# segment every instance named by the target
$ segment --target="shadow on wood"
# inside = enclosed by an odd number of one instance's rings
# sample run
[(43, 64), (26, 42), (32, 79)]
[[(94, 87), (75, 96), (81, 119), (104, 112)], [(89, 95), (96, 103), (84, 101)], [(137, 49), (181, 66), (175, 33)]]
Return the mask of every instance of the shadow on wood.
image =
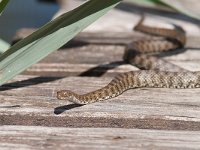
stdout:
[(0, 87), (0, 91), (4, 91), (14, 89), (25, 87), (39, 84), (44, 83), (55, 81), (61, 79), (65, 77), (34, 77), (36, 78), (32, 78), (25, 80), (21, 81), (17, 81), (10, 83), (5, 84)]
[(54, 114), (58, 115), (66, 111), (70, 110), (74, 108), (83, 106), (84, 105), (74, 104), (70, 104), (68, 105), (57, 107), (54, 109)]
[(107, 64), (99, 65), (95, 67), (91, 68), (84, 72), (79, 75), (80, 76), (87, 76), (92, 77), (90, 76), (95, 77), (99, 77), (106, 73), (108, 70), (113, 69), (121, 65), (125, 64), (125, 62), (123, 61), (117, 61), (115, 62), (111, 62)]

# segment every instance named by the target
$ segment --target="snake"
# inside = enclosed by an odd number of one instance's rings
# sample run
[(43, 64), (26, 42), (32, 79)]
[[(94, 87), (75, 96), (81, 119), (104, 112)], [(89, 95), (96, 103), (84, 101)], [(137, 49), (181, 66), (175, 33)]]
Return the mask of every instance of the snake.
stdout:
[(185, 32), (182, 27), (175, 25), (176, 28), (170, 29), (166, 28), (156, 27), (149, 26), (144, 24), (144, 18), (143, 16), (133, 30), (154, 36), (155, 38), (148, 39), (144, 39), (133, 41), (126, 45), (123, 57), (124, 61), (132, 65), (142, 68), (142, 70), (126, 72), (127, 73), (122, 73), (113, 78), (107, 85), (97, 90), (81, 95), (69, 90), (61, 90), (57, 92), (57, 98), (61, 100), (67, 100), (76, 104), (83, 105), (106, 100), (120, 95), (124, 92), (130, 89), (141, 88), (174, 88), (178, 89), (189, 88), (200, 88), (200, 71), (196, 71), (192, 72), (180, 67), (173, 64), (159, 57), (160, 53), (171, 51), (184, 48), (186, 41), (186, 36)]

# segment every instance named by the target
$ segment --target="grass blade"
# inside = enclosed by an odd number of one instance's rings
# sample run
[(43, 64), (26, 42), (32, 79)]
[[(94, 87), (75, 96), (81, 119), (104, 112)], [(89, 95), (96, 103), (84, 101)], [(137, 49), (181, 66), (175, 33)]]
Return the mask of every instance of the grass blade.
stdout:
[(151, 7), (156, 5), (154, 4), (158, 4), (151, 0), (129, 0), (129, 2), (133, 2), (137, 4), (142, 5), (148, 6)]
[(176, 2), (174, 1), (170, 2), (172, 1), (164, 0), (129, 0), (131, 1), (138, 4), (149, 6), (153, 6), (158, 5), (163, 6), (177, 12), (181, 13), (194, 19), (200, 20), (200, 18), (196, 13), (192, 12), (189, 10), (188, 10), (181, 5), (181, 2), (177, 1)]
[(47, 24), (43, 27), (37, 31), (21, 41), (17, 43), (4, 53), (0, 57), (0, 86), (6, 82), (33, 64), (37, 62), (52, 52), (59, 48), (71, 39), (78, 33), (102, 16), (118, 4), (122, 0), (91, 0), (73, 10), (61, 16)]
[(8, 43), (0, 39), (0, 55), (4, 53), (10, 46)]
[(166, 6), (174, 10), (190, 17), (195, 19), (200, 20), (199, 14), (198, 16), (196, 13), (192, 12), (189, 10), (188, 10), (184, 7), (183, 6), (182, 4), (181, 6), (181, 2), (176, 1), (178, 2), (171, 2), (170, 4), (170, 1), (164, 0), (157, 0), (161, 5)]
[(0, 0), (0, 16), (2, 12), (9, 1), (10, 0)]

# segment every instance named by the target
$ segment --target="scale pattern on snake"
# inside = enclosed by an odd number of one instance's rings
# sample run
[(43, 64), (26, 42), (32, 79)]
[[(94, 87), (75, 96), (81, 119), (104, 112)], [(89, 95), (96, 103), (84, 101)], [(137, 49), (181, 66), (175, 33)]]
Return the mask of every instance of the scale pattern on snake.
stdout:
[(144, 18), (143, 16), (137, 25), (133, 28), (138, 31), (156, 36), (164, 37), (161, 39), (151, 39), (135, 41), (127, 45), (125, 52), (123, 57), (125, 61), (133, 65), (134, 65), (147, 70), (132, 71), (125, 73), (120, 74), (113, 79), (109, 84), (102, 88), (98, 90), (81, 95), (80, 95), (68, 90), (62, 90), (57, 92), (57, 98), (61, 100), (65, 99), (74, 103), (79, 104), (87, 104), (96, 102), (101, 101), (115, 97), (121, 94), (128, 89), (145, 87), (154, 88), (200, 88), (200, 71), (195, 72), (191, 72), (168, 62), (156, 56), (156, 54), (160, 52), (169, 51), (179, 48), (183, 48), (186, 42), (186, 38), (184, 30), (179, 26), (175, 29), (168, 29), (152, 27), (147, 26), (143, 24)]

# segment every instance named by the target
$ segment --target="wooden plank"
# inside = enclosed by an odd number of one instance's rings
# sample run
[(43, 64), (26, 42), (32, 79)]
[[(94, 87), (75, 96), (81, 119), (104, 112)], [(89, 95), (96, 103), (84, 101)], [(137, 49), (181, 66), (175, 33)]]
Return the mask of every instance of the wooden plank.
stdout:
[[(96, 44), (88, 44), (76, 47), (69, 47), (62, 50), (57, 51), (51, 54), (47, 57), (38, 63), (27, 69), (23, 74), (29, 75), (56, 76), (74, 76), (80, 75), (89, 76), (93, 75), (95, 76), (99, 76), (103, 74), (106, 76), (112, 76), (114, 73), (125, 72), (132, 70), (137, 70), (137, 68), (129, 65), (125, 64), (122, 59), (125, 47), (121, 45), (112, 45), (116, 44), (115, 39), (124, 44), (126, 44), (125, 42), (131, 39), (132, 34), (129, 34), (127, 38), (118, 39), (119, 35), (115, 33), (111, 34), (110, 36), (106, 33), (96, 34), (84, 34), (80, 35), (79, 40), (74, 43), (79, 42), (81, 38), (85, 40), (81, 42), (91, 43), (96, 42)], [(165, 59), (173, 63), (178, 64), (183, 64), (182, 68), (183, 67), (188, 66), (187, 63), (191, 64), (192, 61), (196, 61), (197, 66), (192, 66), (198, 69), (198, 61), (200, 60), (199, 55), (199, 38), (192, 37), (188, 39), (185, 51), (184, 49), (181, 54), (181, 49), (179, 54), (166, 56)], [(136, 37), (139, 39), (143, 36), (141, 34)], [(191, 66), (189, 70), (195, 70)], [(108, 72), (105, 70), (110, 70)], [(124, 41), (122, 39), (126, 39)]]
[(31, 125), (54, 126), (81, 127), (112, 127), (135, 128), (162, 129), (171, 130), (200, 130), (200, 108), (199, 110), (200, 103), (199, 99), (200, 95), (199, 89), (153, 89), (143, 88), (130, 90), (115, 98), (102, 102), (82, 106), (74, 105), (67, 101), (60, 101), (56, 99), (56, 90), (68, 89), (81, 94), (103, 87), (112, 79), (110, 78), (80, 77), (67, 77), (62, 79), (54, 78), (38, 77), (34, 78), (30, 76), (19, 76), (11, 82), (18, 81), (1, 87), (0, 98), (0, 125)]
[(152, 130), (123, 129), (119, 129), (97, 128), (59, 128), (51, 127), (21, 126), (0, 126), (0, 147), (2, 150), (9, 149), (20, 149), (18, 150), (27, 149), (38, 149), (36, 150), (45, 149), (62, 149), (85, 150), (95, 149), (100, 150), (106, 149), (111, 150), (128, 150), (132, 149), (143, 150), (149, 149), (158, 150), (164, 149), (165, 150), (195, 150), (200, 149), (200, 132), (182, 131), (174, 131)]
[[(56, 63), (42, 63), (36, 64), (26, 70), (23, 74), (30, 75), (36, 75), (52, 77), (58, 77), (77, 76), (84, 76), (101, 77), (114, 76), (120, 73), (122, 73), (134, 70), (138, 70), (139, 69), (129, 64), (125, 64), (122, 62), (110, 62), (112, 63), (100, 64), (99, 65), (93, 64), (72, 64), (64, 63), (60, 64)], [(200, 65), (199, 60), (193, 61), (177, 61), (173, 60), (172, 63), (192, 71), (196, 71), (200, 70)]]
[[(80, 33), (65, 45), (65, 47), (71, 47), (71, 48), (83, 46), (85, 45), (86, 46), (90, 44), (96, 44), (100, 45), (100, 44), (105, 46), (105, 44), (108, 45), (124, 45), (130, 43), (130, 42), (138, 40), (142, 38), (152, 38), (152, 36), (138, 32), (134, 31), (125, 31), (117, 32), (109, 31), (105, 32), (82, 32)], [(23, 28), (18, 31), (17, 32), (14, 38), (15, 39), (23, 39), (37, 29), (29, 28)], [(187, 46), (191, 47), (198, 46), (199, 40), (198, 36), (194, 34), (195, 35), (187, 35)]]
[(126, 72), (132, 70), (139, 70), (135, 67), (130, 65), (123, 64), (125, 63), (118, 61), (120, 62), (114, 62), (103, 64), (95, 65), (97, 64), (79, 64), (59, 63), (39, 63), (34, 65), (26, 70), (23, 74), (30, 75), (50, 76), (56, 77), (56, 76), (60, 77), (71, 76), (94, 76), (98, 77), (103, 76), (113, 76), (117, 74), (117, 73), (121, 73)]
[[(49, 56), (52, 58), (47, 58), (43, 61), (34, 65), (26, 70), (23, 74), (30, 75), (51, 76), (112, 76), (117, 74), (118, 73), (127, 72), (133, 70), (139, 70), (136, 67), (128, 64), (125, 64), (121, 58), (116, 56), (116, 58), (113, 58), (113, 61), (108, 61), (108, 58), (103, 58), (93, 54), (86, 56), (77, 56), (73, 57), (75, 61), (74, 61), (74, 63), (62, 62), (64, 63), (49, 62), (55, 60), (54, 56), (59, 55), (59, 51), (56, 55)], [(199, 51), (197, 50), (192, 50), (186, 52), (182, 54), (177, 54), (179, 55), (165, 57), (165, 60), (167, 60), (172, 63), (192, 71), (196, 71), (200, 70), (199, 60), (200, 61), (199, 55)], [(91, 62), (87, 63), (89, 62), (83, 63), (85, 62), (79, 63), (75, 60), (80, 61), (88, 61), (86, 60), (93, 61), (101, 61), (101, 63), (94, 62), (94, 63)], [(107, 59), (107, 61), (103, 62), (104, 61), (100, 59)]]

